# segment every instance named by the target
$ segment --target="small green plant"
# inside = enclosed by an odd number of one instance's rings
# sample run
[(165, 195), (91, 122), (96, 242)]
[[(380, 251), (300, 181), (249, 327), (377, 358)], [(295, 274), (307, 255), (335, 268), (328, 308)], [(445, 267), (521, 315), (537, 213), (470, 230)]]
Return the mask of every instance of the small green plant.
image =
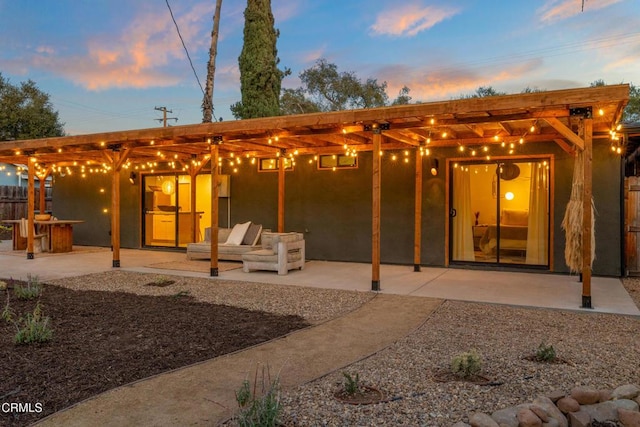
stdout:
[(187, 290), (182, 290), (171, 296), (176, 299), (190, 296), (190, 292)]
[(1, 281), (0, 279), (0, 290), (6, 290), (8, 285), (7, 284), (5, 281)]
[(536, 360), (542, 362), (551, 362), (555, 361), (556, 357), (557, 357), (555, 349), (552, 345), (548, 345), (543, 342), (538, 346), (535, 355)]
[(451, 360), (451, 371), (457, 376), (463, 378), (469, 378), (479, 374), (482, 368), (482, 359), (479, 353), (474, 348), (471, 351), (458, 354)]
[(280, 396), (279, 379), (271, 380), (268, 368), (263, 367), (260, 381), (258, 378), (259, 369), (257, 367), (254, 378), (253, 390), (249, 381), (245, 379), (236, 394), (236, 400), (239, 406), (240, 410), (236, 418), (240, 427), (274, 427), (278, 425), (282, 406), (280, 400)]
[[(22, 344), (41, 343), (49, 341), (51, 339), (53, 332), (49, 325), (49, 317), (43, 317), (42, 308), (39, 302), (38, 302), (32, 314), (27, 314), (26, 318), (20, 318), (15, 324), (17, 331), (13, 341), (17, 344)], [(19, 327), (21, 323), (23, 327)]]
[(29, 300), (37, 298), (41, 295), (43, 287), (40, 283), (38, 278), (35, 276), (27, 275), (27, 281), (25, 285), (15, 284), (14, 287), (14, 293), (17, 298), (23, 300)]
[(8, 291), (7, 292), (7, 298), (5, 306), (0, 316), (5, 322), (10, 323), (12, 322), (14, 317), (14, 313), (10, 306), (10, 295)]
[(345, 380), (343, 384), (344, 388), (344, 393), (349, 396), (352, 396), (356, 394), (361, 393), (361, 386), (359, 378), (359, 373), (356, 372), (355, 376), (353, 376), (347, 372), (343, 372), (343, 377), (344, 375)]

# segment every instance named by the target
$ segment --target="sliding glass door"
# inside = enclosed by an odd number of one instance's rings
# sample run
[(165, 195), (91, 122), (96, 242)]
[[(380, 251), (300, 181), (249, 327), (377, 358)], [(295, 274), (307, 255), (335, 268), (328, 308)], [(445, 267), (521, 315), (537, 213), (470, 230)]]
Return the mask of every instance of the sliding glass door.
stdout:
[[(187, 243), (193, 241), (193, 232), (191, 212), (191, 205), (190, 176), (186, 175), (170, 174), (172, 175), (143, 175), (143, 201), (144, 205), (143, 214), (143, 239), (145, 246), (172, 247), (186, 247)], [(199, 232), (200, 212), (196, 212), (196, 236)]]
[(459, 162), (451, 165), (450, 206), (450, 258), (452, 262), (469, 262), (499, 264), (516, 264), (532, 266), (549, 266), (549, 159), (530, 159), (514, 160), (510, 159), (490, 162)]

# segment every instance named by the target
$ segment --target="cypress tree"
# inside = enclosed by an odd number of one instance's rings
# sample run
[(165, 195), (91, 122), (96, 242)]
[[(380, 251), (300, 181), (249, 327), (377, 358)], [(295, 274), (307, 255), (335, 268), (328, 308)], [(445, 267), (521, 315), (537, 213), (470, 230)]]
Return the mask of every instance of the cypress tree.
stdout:
[(245, 18), (243, 48), (239, 60), (239, 67), (241, 75), (241, 101), (231, 106), (231, 111), (236, 118), (245, 119), (280, 115), (279, 99), (282, 79), (289, 74), (290, 70), (281, 71), (278, 67), (279, 59), (277, 55), (276, 42), (280, 32), (274, 28), (274, 22), (270, 0), (248, 0), (244, 14)]

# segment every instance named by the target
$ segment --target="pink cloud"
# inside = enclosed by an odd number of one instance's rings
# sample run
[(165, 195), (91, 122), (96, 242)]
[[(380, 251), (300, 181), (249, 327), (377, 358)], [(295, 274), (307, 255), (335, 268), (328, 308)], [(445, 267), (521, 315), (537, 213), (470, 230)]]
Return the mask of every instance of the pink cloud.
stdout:
[(383, 68), (377, 74), (381, 81), (387, 81), (390, 98), (394, 98), (403, 86), (410, 87), (410, 95), (414, 101), (424, 100), (429, 101), (440, 99), (448, 99), (463, 93), (471, 93), (481, 86), (496, 86), (499, 82), (504, 84), (521, 79), (542, 66), (542, 60), (535, 59), (524, 63), (508, 66), (502, 66), (498, 68), (488, 67), (478, 70), (474, 70), (455, 66), (443, 67), (433, 70), (426, 68), (419, 69), (403, 65), (397, 65)]
[(375, 22), (371, 27), (372, 33), (381, 35), (404, 36), (410, 37), (415, 35), (434, 26), (440, 22), (457, 14), (459, 10), (447, 7), (427, 6), (422, 6), (418, 3), (411, 3), (398, 6), (395, 2), (392, 7), (379, 13)]
[[(545, 4), (537, 10), (537, 13), (541, 22), (548, 23), (563, 20), (582, 13), (583, 9), (583, 0), (546, 0)], [(596, 1), (589, 1), (584, 3), (584, 12), (587, 12), (602, 9), (624, 0), (598, 0)]]
[[(38, 55), (34, 56), (31, 61), (33, 65), (46, 67), (53, 72), (61, 75), (90, 90), (102, 90), (112, 88), (140, 88), (175, 85), (184, 78), (168, 69), (175, 63), (186, 63), (186, 55), (167, 9), (159, 9), (146, 12), (138, 16), (117, 35), (103, 36), (92, 38), (86, 44), (86, 54), (67, 56), (53, 55), (53, 49), (37, 48)], [(184, 40), (192, 55), (199, 49), (207, 49), (210, 39), (202, 34), (210, 34), (214, 3), (200, 3), (189, 10), (179, 12), (174, 9), (174, 14)]]

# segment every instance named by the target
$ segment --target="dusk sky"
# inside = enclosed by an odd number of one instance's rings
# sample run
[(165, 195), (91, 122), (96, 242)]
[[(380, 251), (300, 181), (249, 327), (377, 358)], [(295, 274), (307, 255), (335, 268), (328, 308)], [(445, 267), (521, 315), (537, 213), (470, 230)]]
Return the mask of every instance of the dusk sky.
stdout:
[[(293, 71), (283, 82), (283, 87), (300, 87), (299, 74), (321, 58), (337, 65), (339, 71), (354, 71), (359, 78), (387, 81), (389, 98), (394, 99), (405, 84), (415, 102), (445, 100), (472, 93), (481, 85), (516, 94), (527, 87), (551, 90), (586, 86), (601, 78), (608, 84), (629, 83), (640, 84), (640, 0), (585, 0), (582, 12), (582, 0), (316, 0), (272, 0), (272, 8), (280, 35), (277, 45), (281, 66)], [(202, 94), (187, 58), (165, 0), (0, 0), (0, 73), (14, 84), (30, 79), (49, 95), (69, 135), (160, 126), (161, 113), (153, 108), (166, 106), (180, 125), (202, 122)], [(240, 99), (238, 57), (242, 49), (245, 1), (223, 0), (214, 93), (215, 117), (233, 121), (229, 106)], [(215, 0), (168, 0), (201, 83), (204, 88)]]

